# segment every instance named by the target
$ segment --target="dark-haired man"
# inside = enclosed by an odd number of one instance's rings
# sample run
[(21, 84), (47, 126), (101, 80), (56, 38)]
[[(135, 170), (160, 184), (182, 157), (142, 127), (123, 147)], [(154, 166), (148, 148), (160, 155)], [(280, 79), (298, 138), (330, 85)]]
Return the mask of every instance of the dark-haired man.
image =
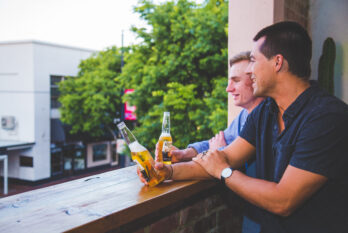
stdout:
[[(210, 176), (220, 179), (222, 183), (249, 202), (255, 205), (255, 212), (261, 225), (261, 232), (283, 233), (287, 232), (308, 233), (346, 232), (348, 228), (348, 216), (347, 212), (348, 202), (348, 142), (348, 107), (345, 103), (310, 84), (308, 80), (310, 75), (311, 41), (305, 29), (295, 22), (281, 22), (262, 29), (255, 37), (249, 68), (252, 73), (254, 95), (269, 97), (257, 107), (253, 111), (249, 116), (240, 136), (230, 145), (222, 151), (213, 151), (206, 154), (199, 154), (192, 162), (176, 164), (171, 166), (155, 165), (167, 173), (167, 178), (176, 180), (192, 178), (201, 179), (206, 179)], [(252, 156), (256, 156), (257, 178), (252, 178), (234, 169), (240, 167)]]

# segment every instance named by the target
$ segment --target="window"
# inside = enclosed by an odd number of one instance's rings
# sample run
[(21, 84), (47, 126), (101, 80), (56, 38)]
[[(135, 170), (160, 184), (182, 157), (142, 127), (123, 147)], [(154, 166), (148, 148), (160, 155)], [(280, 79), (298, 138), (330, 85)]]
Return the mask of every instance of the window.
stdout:
[(113, 141), (110, 143), (111, 157), (111, 165), (113, 165), (114, 166), (119, 164), (119, 156), (117, 152), (117, 145), (115, 141)]
[(107, 149), (108, 145), (106, 144), (95, 144), (97, 145), (93, 145), (93, 162), (104, 160), (107, 158)]
[(112, 162), (111, 157), (111, 145), (109, 141), (103, 141), (105, 142), (101, 142), (91, 143), (87, 145), (87, 168), (104, 165), (110, 164)]
[(52, 75), (50, 77), (50, 84), (51, 102), (51, 109), (56, 109), (60, 107), (61, 105), (58, 99), (60, 95), (59, 89), (58, 87), (58, 83), (64, 80), (64, 76)]

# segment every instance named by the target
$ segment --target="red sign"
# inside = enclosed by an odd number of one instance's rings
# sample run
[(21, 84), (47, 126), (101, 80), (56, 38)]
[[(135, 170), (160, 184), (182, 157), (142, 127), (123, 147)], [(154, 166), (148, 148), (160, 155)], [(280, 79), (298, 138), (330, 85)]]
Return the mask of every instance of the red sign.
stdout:
[[(129, 106), (127, 102), (125, 102), (125, 120), (136, 120), (135, 109), (136, 111), (136, 106)], [(125, 95), (126, 94), (134, 92), (134, 89), (126, 89), (125, 91)]]

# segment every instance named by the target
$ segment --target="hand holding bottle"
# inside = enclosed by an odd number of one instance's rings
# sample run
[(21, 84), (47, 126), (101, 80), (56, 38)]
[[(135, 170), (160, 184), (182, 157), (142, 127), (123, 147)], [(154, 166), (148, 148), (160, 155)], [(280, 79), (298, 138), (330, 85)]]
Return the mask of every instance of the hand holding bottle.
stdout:
[(125, 124), (124, 121), (117, 125), (119, 129), (128, 146), (130, 149), (133, 161), (137, 163), (139, 172), (149, 186), (154, 186), (162, 182), (166, 178), (163, 174), (159, 172), (155, 169), (155, 163), (149, 151), (143, 146), (138, 142), (132, 133)]
[[(173, 169), (172, 165), (168, 165), (164, 164), (161, 162), (156, 162), (154, 167), (159, 173), (160, 174), (165, 177), (165, 180), (170, 180), (172, 177), (173, 173)], [(137, 167), (137, 173), (140, 180), (140, 181), (146, 185), (149, 185), (148, 181), (139, 167)]]
[[(172, 138), (170, 132), (170, 112), (164, 112), (163, 115), (162, 127), (162, 131), (157, 144), (156, 146), (156, 150), (158, 155), (156, 160), (160, 161), (166, 164), (171, 164), (172, 161), (170, 151), (171, 151), (172, 143)], [(157, 152), (157, 147), (159, 147), (158, 151)]]
[[(182, 162), (186, 161), (190, 161), (191, 159), (197, 155), (197, 153), (194, 149), (190, 148), (189, 148), (182, 150), (179, 149), (173, 145), (172, 145), (169, 152), (171, 157), (171, 162), (174, 163)], [(160, 158), (159, 157), (159, 153), (162, 149), (158, 142), (156, 145), (155, 157), (155, 161), (157, 162), (161, 162)]]
[(172, 162), (174, 163), (187, 161), (191, 161), (193, 157), (194, 157), (198, 154), (195, 149), (191, 148), (181, 149), (179, 149), (173, 146), (173, 149), (171, 150)]

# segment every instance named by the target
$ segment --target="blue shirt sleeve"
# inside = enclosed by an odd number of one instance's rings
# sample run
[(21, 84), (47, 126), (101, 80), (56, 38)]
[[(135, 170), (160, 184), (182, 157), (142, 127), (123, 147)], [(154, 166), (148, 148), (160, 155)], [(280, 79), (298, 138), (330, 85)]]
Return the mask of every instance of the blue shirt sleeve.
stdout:
[[(246, 109), (243, 109), (239, 114), (232, 122), (227, 129), (224, 130), (225, 142), (226, 140), (227, 145), (228, 145), (236, 139), (241, 131), (245, 123), (248, 116), (248, 113)], [(188, 149), (190, 147), (195, 149), (198, 153), (200, 153), (209, 149), (209, 142), (210, 141), (206, 140), (204, 141), (193, 143), (188, 145)], [(221, 150), (225, 147), (222, 147), (218, 149)]]
[(247, 141), (254, 146), (256, 146), (256, 120), (259, 119), (258, 114), (260, 114), (260, 111), (261, 107), (263, 104), (262, 103), (254, 109), (249, 115), (241, 132), (239, 136), (243, 138)]

